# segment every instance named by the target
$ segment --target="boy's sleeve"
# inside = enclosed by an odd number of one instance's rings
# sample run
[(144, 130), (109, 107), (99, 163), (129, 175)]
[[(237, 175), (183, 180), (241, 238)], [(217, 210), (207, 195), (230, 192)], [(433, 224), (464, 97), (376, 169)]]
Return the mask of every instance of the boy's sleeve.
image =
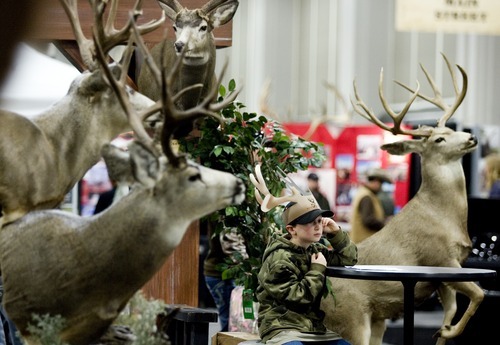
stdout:
[(296, 267), (288, 261), (279, 260), (266, 265), (267, 269), (259, 274), (259, 282), (262, 288), (268, 292), (274, 299), (282, 301), (288, 308), (295, 311), (299, 311), (310, 306), (322, 292), (325, 278), (324, 273), (326, 269), (323, 265), (315, 264), (311, 264), (311, 270), (304, 275), (300, 274)]
[(356, 246), (350, 239), (346, 231), (341, 230), (335, 234), (327, 234), (326, 239), (331, 243), (333, 250), (324, 250), (323, 253), (327, 260), (327, 264), (330, 266), (349, 266), (357, 264), (358, 255), (358, 251)]

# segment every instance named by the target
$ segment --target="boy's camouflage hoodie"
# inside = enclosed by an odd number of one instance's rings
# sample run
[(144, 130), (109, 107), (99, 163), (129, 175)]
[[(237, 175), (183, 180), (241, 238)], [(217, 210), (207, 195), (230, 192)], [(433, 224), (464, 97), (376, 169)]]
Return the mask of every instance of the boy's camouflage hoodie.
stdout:
[(321, 251), (325, 257), (328, 266), (345, 265), (354, 265), (357, 261), (357, 248), (350, 240), (346, 232), (341, 231), (334, 235), (328, 234), (327, 239), (334, 249), (330, 250), (322, 243), (314, 243), (306, 249), (290, 242), (290, 234), (272, 240), (264, 252), (262, 267), (258, 275), (259, 283), (256, 293), (259, 304), (258, 320), (260, 337), (264, 342), (283, 330), (293, 330), (306, 333), (323, 333), (327, 330), (323, 324), (325, 313), (319, 308), (325, 285), (325, 266), (315, 263), (311, 264), (311, 255)]

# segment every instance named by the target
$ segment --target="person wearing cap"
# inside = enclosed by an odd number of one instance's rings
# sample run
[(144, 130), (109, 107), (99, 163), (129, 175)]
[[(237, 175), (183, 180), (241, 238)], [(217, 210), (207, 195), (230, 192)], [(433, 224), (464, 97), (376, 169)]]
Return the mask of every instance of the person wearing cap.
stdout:
[(331, 210), (331, 208), (328, 200), (324, 194), (320, 191), (319, 180), (319, 176), (315, 173), (311, 173), (307, 176), (308, 186), (309, 190), (310, 190), (318, 203), (321, 209), (326, 210)]
[(378, 197), (378, 193), (381, 191), (383, 183), (392, 183), (392, 180), (384, 170), (380, 169), (372, 169), (367, 174), (367, 181), (359, 186), (352, 203), (352, 215), (350, 221), (351, 228), (350, 233), (350, 237), (354, 243), (358, 243), (372, 235), (384, 227), (386, 220), (386, 215), (381, 201)]
[(485, 168), (484, 172), (485, 180), (485, 186), (488, 191), (488, 198), (493, 199), (500, 199), (500, 153), (493, 152), (486, 156), (485, 161)]
[[(287, 231), (285, 235), (276, 237), (270, 241), (263, 255), (261, 268), (258, 275), (259, 282), (256, 293), (259, 304), (258, 321), (260, 337), (264, 343), (273, 345), (286, 344), (313, 344), (317, 342), (326, 345), (343, 345), (350, 344), (334, 332), (327, 329), (323, 323), (325, 314), (320, 308), (321, 299), (326, 295), (326, 280), (325, 273), (327, 265), (354, 265), (357, 261), (357, 248), (346, 233), (331, 219), (333, 211), (321, 209), (313, 196), (309, 194), (287, 204), (282, 216)], [(332, 250), (318, 242), (324, 234), (332, 246)]]

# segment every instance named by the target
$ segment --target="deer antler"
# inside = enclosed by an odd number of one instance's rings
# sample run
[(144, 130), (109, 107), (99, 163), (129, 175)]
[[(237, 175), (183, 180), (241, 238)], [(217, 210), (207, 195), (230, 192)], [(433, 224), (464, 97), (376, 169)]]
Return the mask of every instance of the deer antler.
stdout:
[(394, 135), (401, 134), (420, 136), (429, 136), (428, 131), (423, 128), (419, 128), (412, 130), (405, 130), (401, 128), (401, 124), (411, 105), (417, 97), (420, 86), (418, 80), (416, 89), (404, 107), (399, 113), (395, 113), (390, 107), (383, 94), (383, 69), (381, 69), (379, 81), (379, 96), (383, 106), (389, 116), (393, 119), (394, 127), (391, 127), (382, 122), (364, 102), (360, 97), (357, 90), (356, 80), (354, 80), (353, 84), (356, 101), (355, 103), (351, 98), (351, 102), (355, 111), (363, 117), (381, 128), (394, 134)]
[(265, 83), (261, 91), (259, 104), (260, 110), (261, 113), (266, 115), (266, 116), (278, 121), (280, 120), (280, 116), (272, 110), (269, 106), (269, 97), (271, 85), (271, 81), (269, 78)]
[[(125, 42), (129, 39), (132, 22), (129, 20), (125, 26), (119, 30), (114, 27), (114, 24), (118, 7), (118, 0), (111, 0), (111, 8), (106, 22), (104, 25), (104, 13), (109, 1), (99, 0), (89, 0), (94, 14), (94, 19), (93, 35), (98, 37), (104, 54), (106, 54), (114, 47)], [(78, 14), (78, 0), (59, 0), (64, 9), (70, 21), (80, 52), (83, 62), (88, 69), (92, 71), (98, 68), (96, 57), (95, 39), (87, 39), (83, 32)], [(145, 24), (141, 25), (138, 29), (141, 34), (145, 34), (154, 30), (160, 26), (165, 21), (165, 14), (162, 12), (162, 17), (157, 20), (153, 20)], [(132, 11), (134, 18), (142, 14), (140, 7), (142, 4), (142, 0), (137, 0)]]
[[(438, 120), (437, 127), (444, 127), (447, 121), (451, 118), (464, 99), (467, 91), (468, 79), (466, 72), (460, 65), (456, 65), (463, 77), (463, 82), (462, 89), (459, 91), (458, 85), (455, 73), (449, 61), (445, 55), (441, 52), (451, 76), (456, 97), (455, 102), (451, 106), (445, 103), (444, 100), (433, 79), (421, 63), (420, 66), (424, 73), (434, 93), (434, 97), (432, 98), (418, 93), (418, 97), (419, 97), (437, 106), (445, 112), (442, 117)], [(394, 81), (399, 85), (411, 92), (415, 92), (410, 87), (398, 81)]]
[(172, 19), (176, 17), (177, 13), (181, 11), (184, 7), (176, 0), (158, 0), (159, 5), (160, 5), (169, 18)]
[(322, 111), (323, 115), (317, 117), (313, 117), (310, 125), (307, 131), (302, 137), (306, 140), (310, 140), (310, 139), (316, 131), (320, 125), (332, 121), (341, 125), (345, 125), (351, 119), (353, 111), (348, 109), (347, 103), (345, 99), (340, 92), (336, 86), (330, 83), (325, 82), (325, 87), (334, 94), (335, 98), (340, 102), (342, 109), (341, 114), (337, 115), (328, 115), (325, 106), (322, 107)]
[[(327, 89), (333, 93), (335, 97), (339, 102), (341, 106), (342, 109), (340, 117), (341, 116), (345, 117), (344, 118), (340, 118), (339, 122), (345, 122), (349, 121), (352, 117), (353, 113), (353, 109), (349, 109), (348, 104), (345, 98), (341, 93), (337, 87), (333, 84), (326, 82), (324, 84)], [(334, 116), (337, 118), (340, 116)]]
[(268, 212), (275, 207), (280, 205), (286, 202), (298, 202), (302, 196), (299, 190), (295, 187), (291, 187), (292, 193), (293, 194), (280, 197), (276, 197), (271, 194), (266, 185), (265, 180), (263, 176), (261, 171), (260, 164), (255, 165), (255, 175), (251, 173), (249, 177), (252, 183), (255, 187), (255, 196), (258, 202), (261, 206), (261, 210), (264, 212)]
[(204, 13), (208, 13), (222, 4), (226, 2), (228, 2), (228, 0), (211, 0), (202, 6), (201, 9)]
[[(127, 74), (122, 72), (128, 70), (125, 65), (120, 76), (117, 80), (112, 73), (106, 62), (105, 52), (102, 46), (99, 34), (101, 30), (93, 30), (96, 52), (96, 58), (106, 77), (110, 86), (115, 93), (128, 119), (129, 123), (135, 134), (136, 138), (140, 141), (153, 152), (155, 152), (153, 139), (146, 131), (142, 123), (146, 119), (153, 114), (161, 112), (163, 107), (162, 102), (158, 101), (152, 106), (140, 112), (135, 111), (129, 101), (126, 95), (125, 80)], [(127, 64), (130, 60), (129, 56), (132, 54), (135, 43), (140, 49), (147, 50), (142, 39), (140, 31), (135, 22), (137, 16), (131, 11), (129, 15), (129, 21), (130, 33), (127, 47), (122, 58)], [(159, 69), (155, 66), (157, 70)]]
[(171, 139), (174, 132), (185, 123), (193, 122), (197, 119), (208, 116), (213, 117), (223, 123), (223, 119), (219, 116), (218, 112), (227, 106), (235, 100), (241, 89), (239, 88), (228, 95), (222, 102), (211, 103), (217, 96), (218, 88), (227, 68), (227, 60), (223, 67), (220, 75), (203, 100), (195, 106), (191, 108), (183, 110), (178, 109), (175, 105), (176, 100), (185, 92), (194, 87), (199, 87), (202, 85), (195, 85), (182, 89), (176, 95), (171, 95), (173, 81), (179, 74), (182, 55), (180, 55), (173, 69), (168, 77), (167, 76), (163, 94), (163, 112), (165, 119), (162, 134), (162, 149), (173, 166), (178, 166), (185, 160), (185, 156), (176, 155), (172, 150), (171, 145)]

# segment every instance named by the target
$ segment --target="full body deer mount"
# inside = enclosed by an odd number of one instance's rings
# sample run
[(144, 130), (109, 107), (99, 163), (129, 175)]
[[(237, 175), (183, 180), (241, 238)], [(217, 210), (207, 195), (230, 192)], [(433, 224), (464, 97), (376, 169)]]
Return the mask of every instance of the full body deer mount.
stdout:
[[(380, 147), (391, 154), (402, 155), (414, 153), (420, 154), (422, 182), (419, 191), (397, 215), (380, 231), (358, 244), (359, 264), (396, 265), (413, 265), (459, 267), (466, 259), (471, 249), (471, 242), (467, 230), (467, 195), (461, 158), (475, 149), (478, 143), (477, 139), (469, 133), (455, 131), (445, 126), (446, 121), (451, 117), (464, 99), (467, 88), (467, 75), (461, 66), (457, 66), (463, 78), (463, 88), (459, 91), (453, 68), (444, 57), (452, 77), (457, 97), (453, 105), (447, 105), (425, 68), (421, 66), (434, 92), (433, 98), (420, 94), (418, 85), (415, 91), (403, 84), (397, 83), (413, 93), (403, 110), (398, 114), (392, 111), (384, 98), (382, 91), (383, 73), (380, 74), (379, 94), (384, 108), (394, 121), (394, 127), (389, 126), (379, 120), (360, 98), (354, 84), (356, 100), (353, 104), (357, 112), (381, 128), (396, 134), (408, 134), (419, 138), (386, 144)], [(369, 281), (342, 279), (332, 279), (337, 304), (331, 299), (324, 300), (323, 308), (327, 314), (326, 326), (340, 334), (354, 345), (381, 344), (385, 328), (385, 319), (401, 317), (403, 310), (403, 287), (399, 282)], [(445, 313), (442, 327), (436, 334), (439, 345), (461, 333), (483, 299), (484, 294), (481, 288), (473, 282), (455, 282), (443, 283), (438, 286), (422, 282), (415, 286), (415, 304), (421, 303), (437, 290)], [(420, 97), (437, 106), (445, 112), (435, 127), (423, 126), (413, 130), (402, 130), (401, 124), (415, 97)], [(456, 311), (456, 291), (465, 295), (470, 299), (470, 303), (462, 318), (454, 325), (450, 325)]]
[[(75, 34), (83, 61), (88, 69), (73, 81), (66, 96), (43, 113), (31, 119), (11, 112), (0, 111), (0, 126), (2, 134), (0, 138), (0, 200), (4, 216), (0, 221), (0, 226), (16, 220), (31, 210), (50, 209), (58, 206), (69, 191), (100, 158), (100, 152), (102, 145), (109, 142), (119, 134), (130, 130), (128, 119), (114, 92), (107, 83), (96, 59), (93, 41), (84, 37), (76, 14), (77, 0), (60, 0), (63, 6), (74, 24)], [(127, 41), (129, 34), (129, 26), (117, 31), (112, 25), (118, 4), (115, 0), (107, 23), (103, 24), (103, 13), (99, 14), (97, 28), (100, 35), (106, 37), (103, 47), (105, 54), (114, 47)], [(126, 86), (126, 94), (131, 106), (138, 111), (149, 107), (155, 102)], [(145, 24), (138, 29), (142, 35), (155, 29), (163, 22), (163, 18), (157, 21)], [(93, 8), (103, 7), (103, 3), (97, 0), (91, 0)], [(114, 73), (120, 73), (121, 66), (117, 64), (112, 67)], [(124, 67), (122, 74), (126, 74), (128, 68)], [(137, 15), (138, 9), (133, 11)]]
[[(200, 8), (194, 9), (188, 9), (184, 7), (176, 0), (157, 0), (167, 17), (173, 21), (173, 28), (176, 36), (175, 41), (167, 39), (157, 44), (151, 51), (152, 58), (157, 65), (163, 64), (167, 70), (171, 68), (180, 54), (184, 53), (179, 75), (173, 86), (173, 91), (177, 92), (187, 86), (200, 83), (203, 87), (190, 90), (175, 102), (179, 109), (185, 109), (193, 107), (206, 97), (208, 90), (215, 86), (216, 47), (212, 30), (225, 24), (233, 18), (239, 4), (237, 0), (211, 0)], [(143, 94), (156, 101), (160, 96), (160, 90), (152, 76), (154, 72), (143, 63), (137, 80), (138, 90)], [(186, 132), (188, 128), (181, 131)]]
[[(7, 313), (25, 338), (33, 343), (27, 328), (33, 313), (41, 315), (60, 315), (67, 321), (60, 335), (62, 340), (73, 345), (85, 345), (100, 338), (106, 331), (133, 295), (154, 275), (181, 240), (191, 222), (228, 205), (241, 203), (245, 196), (245, 187), (242, 180), (230, 174), (203, 167), (174, 152), (170, 144), (173, 132), (184, 122), (206, 116), (218, 117), (217, 113), (235, 99), (237, 91), (218, 103), (210, 103), (219, 90), (213, 87), (198, 106), (180, 111), (175, 105), (175, 101), (185, 90), (176, 93), (172, 92), (172, 85), (179, 72), (180, 60), (166, 77), (164, 70), (156, 66), (155, 82), (163, 86), (161, 100), (141, 111), (137, 111), (129, 100), (124, 78), (116, 79), (105, 63), (105, 55), (100, 42), (96, 40), (96, 53), (107, 79), (124, 109), (138, 139), (129, 146), (129, 158), (119, 149), (106, 145), (102, 149), (103, 155), (114, 174), (128, 177), (131, 173), (136, 181), (130, 193), (100, 214), (90, 217), (81, 217), (57, 210), (32, 211), (23, 217), (4, 226), (0, 234), (0, 258), (5, 292), (3, 302)], [(149, 136), (142, 124), (147, 117), (158, 112), (163, 113), (163, 126), (153, 139)], [(143, 49), (146, 48), (131, 17), (133, 35), (131, 41)], [(126, 51), (131, 54), (132, 43)]]

